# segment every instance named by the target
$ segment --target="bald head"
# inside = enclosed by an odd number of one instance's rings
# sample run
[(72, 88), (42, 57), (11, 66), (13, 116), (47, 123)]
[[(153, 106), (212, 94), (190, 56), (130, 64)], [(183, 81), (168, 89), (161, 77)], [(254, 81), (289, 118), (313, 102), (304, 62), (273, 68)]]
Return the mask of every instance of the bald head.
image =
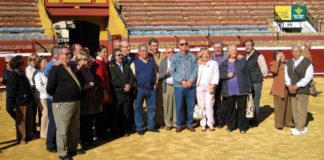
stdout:
[(122, 40), (120, 43), (120, 48), (122, 52), (123, 55), (126, 56), (130, 53), (130, 46), (128, 41), (126, 40)]

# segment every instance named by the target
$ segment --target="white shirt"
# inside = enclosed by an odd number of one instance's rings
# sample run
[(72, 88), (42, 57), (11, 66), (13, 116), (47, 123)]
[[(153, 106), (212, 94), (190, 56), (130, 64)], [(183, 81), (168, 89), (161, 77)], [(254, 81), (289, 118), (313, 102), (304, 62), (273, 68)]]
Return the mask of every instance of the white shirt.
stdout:
[[(309, 65), (306, 71), (305, 76), (305, 77), (298, 81), (296, 84), (298, 87), (305, 87), (313, 78), (314, 71), (312, 63), (311, 65)], [(288, 86), (292, 85), (291, 84), (291, 80), (289, 76), (288, 75), (288, 69), (286, 64), (285, 69), (285, 84)], [(300, 56), (300, 58), (296, 60), (295, 59), (291, 59), (294, 61), (294, 67), (296, 68), (304, 58), (304, 56)]]
[(31, 86), (34, 86), (33, 77), (33, 75), (36, 69), (32, 66), (30, 65), (29, 64), (26, 68), (26, 75), (28, 79)]
[(40, 97), (38, 98), (43, 99), (47, 99), (51, 98), (51, 96), (47, 94), (46, 88), (48, 79), (47, 78), (44, 74), (43, 72), (38, 71), (34, 78), (35, 80), (35, 84), (36, 88), (40, 94)]
[(218, 64), (217, 62), (213, 60), (209, 60), (206, 64), (199, 64), (198, 72), (197, 85), (198, 87), (201, 84), (209, 85), (210, 84), (218, 84), (219, 80), (219, 69)]
[[(173, 79), (171, 75), (170, 77), (166, 79), (166, 83), (172, 85), (173, 85)], [(169, 58), (167, 61), (167, 69), (170, 69), (171, 65), (171, 62)]]
[[(261, 54), (258, 56), (257, 62), (259, 66), (263, 77), (266, 77), (268, 72), (268, 67), (265, 60), (264, 56)], [(247, 61), (251, 56), (253, 53), (254, 55), (255, 50), (252, 50), (251, 53), (247, 54), (246, 59)]]

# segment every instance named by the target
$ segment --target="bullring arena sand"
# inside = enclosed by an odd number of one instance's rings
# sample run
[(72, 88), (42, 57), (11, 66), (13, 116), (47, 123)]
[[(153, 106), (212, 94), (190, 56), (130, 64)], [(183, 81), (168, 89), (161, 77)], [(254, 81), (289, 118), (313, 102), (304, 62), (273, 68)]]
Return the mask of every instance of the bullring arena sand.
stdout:
[[(266, 79), (263, 86), (261, 105), (261, 123), (259, 127), (248, 130), (246, 134), (242, 135), (236, 130), (229, 134), (226, 131), (226, 127), (218, 129), (214, 132), (201, 132), (199, 127), (195, 133), (190, 133), (186, 130), (178, 134), (174, 130), (170, 131), (163, 130), (159, 133), (146, 133), (143, 137), (133, 133), (130, 137), (125, 137), (102, 144), (95, 148), (88, 150), (84, 155), (78, 155), (72, 158), (79, 160), (158, 160), (171, 159), (178, 160), (229, 159), (243, 159), (247, 160), (258, 159), (262, 160), (273, 159), (307, 159), (324, 159), (324, 93), (317, 97), (310, 97), (308, 120), (309, 120), (308, 127), (309, 131), (306, 135), (300, 136), (291, 136), (288, 127), (281, 131), (274, 128), (274, 119), (273, 98), (269, 95), (272, 79)], [(39, 139), (34, 140), (25, 145), (19, 145), (15, 144), (15, 134), (14, 123), (5, 110), (5, 93), (1, 93), (0, 99), (1, 103), (0, 118), (0, 160), (47, 160), (58, 159), (57, 153), (48, 153), (45, 148), (45, 139)], [(318, 90), (324, 91), (324, 78), (315, 78)]]

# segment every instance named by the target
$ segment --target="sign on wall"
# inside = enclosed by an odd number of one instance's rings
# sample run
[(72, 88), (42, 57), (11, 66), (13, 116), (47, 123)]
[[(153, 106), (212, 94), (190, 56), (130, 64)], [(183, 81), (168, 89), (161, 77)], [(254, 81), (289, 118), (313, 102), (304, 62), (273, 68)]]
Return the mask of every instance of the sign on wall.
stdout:
[(294, 5), (292, 6), (275, 6), (275, 20), (278, 21), (306, 21), (306, 6), (304, 5)]

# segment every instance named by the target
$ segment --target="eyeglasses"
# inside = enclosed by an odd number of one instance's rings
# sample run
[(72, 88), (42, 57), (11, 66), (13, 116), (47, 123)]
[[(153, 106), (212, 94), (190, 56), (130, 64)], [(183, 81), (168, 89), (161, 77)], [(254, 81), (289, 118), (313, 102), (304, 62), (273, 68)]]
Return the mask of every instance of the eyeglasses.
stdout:
[(124, 55), (120, 54), (118, 54), (114, 56), (122, 57)]
[(148, 52), (148, 50), (140, 50), (140, 52)]
[(183, 46), (187, 46), (189, 44), (187, 43), (181, 43), (178, 45)]
[(166, 52), (167, 54), (174, 53), (174, 51), (169, 51), (171, 52)]

